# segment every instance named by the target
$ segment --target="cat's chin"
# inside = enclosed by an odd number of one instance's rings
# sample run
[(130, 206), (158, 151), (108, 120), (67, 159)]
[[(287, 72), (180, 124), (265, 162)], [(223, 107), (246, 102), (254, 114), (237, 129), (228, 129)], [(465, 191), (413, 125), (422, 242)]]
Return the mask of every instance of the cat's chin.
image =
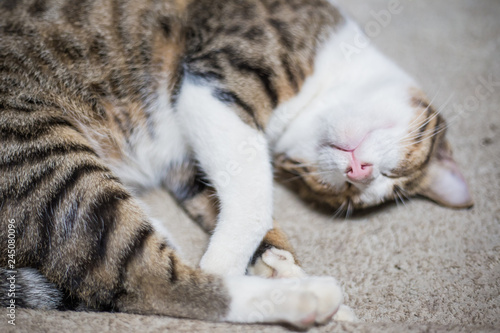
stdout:
[(366, 211), (372, 210), (384, 204), (394, 201), (395, 198), (392, 191), (392, 184), (383, 180), (378, 183), (358, 183), (354, 184), (347, 181), (336, 183), (327, 183), (319, 179), (317, 183), (324, 187), (324, 191), (320, 193), (314, 193), (310, 186), (308, 192), (303, 188), (298, 192), (300, 196), (308, 202), (314, 203), (326, 212), (332, 213), (338, 216), (349, 216)]

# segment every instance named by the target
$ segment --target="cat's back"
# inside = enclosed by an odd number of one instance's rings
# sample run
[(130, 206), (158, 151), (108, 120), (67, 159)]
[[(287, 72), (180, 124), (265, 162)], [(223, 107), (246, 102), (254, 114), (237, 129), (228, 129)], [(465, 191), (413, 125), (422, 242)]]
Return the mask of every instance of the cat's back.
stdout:
[[(163, 151), (166, 141), (172, 145), (175, 140), (169, 136), (158, 141), (158, 133), (173, 133), (174, 129), (171, 115), (173, 98), (177, 95), (181, 80), (186, 73), (204, 78), (213, 88), (217, 98), (231, 105), (235, 112), (252, 125), (263, 128), (267, 125), (271, 112), (280, 104), (296, 95), (313, 69), (314, 57), (321, 40), (343, 21), (341, 14), (325, 0), (304, 0), (282, 1), (258, 0), (225, 1), (219, 0), (89, 0), (83, 1), (61, 0), (9, 0), (0, 3), (0, 37), (2, 41), (0, 52), (0, 109), (11, 110), (0, 115), (0, 121), (7, 124), (22, 116), (18, 110), (34, 111), (41, 110), (57, 114), (80, 129), (100, 156), (122, 162), (122, 156), (133, 156), (136, 151), (150, 151), (140, 148), (153, 146)], [(146, 156), (148, 163), (139, 158), (134, 163), (141, 166), (149, 165), (150, 156)]]
[(29, 86), (29, 91), (41, 94), (45, 91), (59, 96), (71, 93), (77, 95), (88, 90), (92, 90), (99, 94), (111, 93), (119, 97), (131, 92), (138, 84), (132, 86), (131, 82), (139, 82), (144, 86), (150, 82), (144, 70), (151, 62), (156, 35), (161, 33), (159, 16), (166, 13), (176, 15), (175, 10), (168, 1), (87, 0), (83, 1), (57, 0), (7, 0), (0, 3), (0, 37), (3, 45), (0, 50), (1, 76), (3, 80), (15, 81), (16, 84), (4, 82), (4, 86), (14, 86), (18, 91), (25, 86)]
[[(47, 95), (46, 99), (60, 99), (65, 96), (76, 96), (88, 104), (102, 96), (143, 102), (157, 92), (159, 76), (169, 76), (169, 88), (173, 95), (184, 70), (214, 79), (243, 101), (262, 100), (256, 105), (248, 105), (267, 114), (279, 104), (295, 95), (311, 70), (318, 39), (342, 20), (341, 15), (324, 0), (307, 1), (303, 0), (285, 1), (255, 0), (230, 1), (186, 0), (88, 0), (82, 1), (60, 0), (5, 0), (0, 5), (0, 37), (2, 41), (0, 56), (2, 85), (17, 96), (24, 89), (32, 95)], [(265, 124), (267, 116), (262, 116), (261, 125)], [(240, 91), (238, 87), (249, 88)]]

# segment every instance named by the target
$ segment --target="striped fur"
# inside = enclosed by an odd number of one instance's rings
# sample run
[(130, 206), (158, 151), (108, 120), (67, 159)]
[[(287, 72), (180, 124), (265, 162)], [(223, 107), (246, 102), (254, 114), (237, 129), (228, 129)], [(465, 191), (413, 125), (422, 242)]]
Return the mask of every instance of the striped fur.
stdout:
[[(250, 127), (263, 128), (272, 109), (297, 91), (311, 68), (318, 38), (332, 29), (339, 17), (335, 9), (324, 2), (271, 3), (267, 1), (223, 2), (206, 1), (128, 0), (81, 1), (55, 0), (11, 0), (0, 3), (0, 139), (1, 143), (0, 158), (0, 217), (2, 228), (7, 228), (7, 221), (15, 220), (16, 250), (16, 267), (30, 267), (38, 283), (31, 283), (26, 274), (17, 273), (24, 291), (16, 296), (18, 306), (55, 308), (62, 305), (57, 290), (42, 305), (27, 299), (53, 284), (64, 294), (64, 299), (73, 299), (86, 308), (229, 321), (289, 322), (298, 326), (309, 326), (332, 317), (342, 299), (334, 279), (307, 278), (297, 288), (286, 282), (216, 276), (184, 265), (165, 238), (155, 230), (151, 221), (133, 197), (131, 190), (160, 185), (166, 186), (192, 212), (198, 195), (210, 189), (189, 149), (183, 146), (180, 132), (166, 127), (175, 117), (175, 107), (184, 75), (194, 75), (212, 88), (214, 97), (233, 108)], [(277, 287), (291, 298), (277, 312), (256, 319), (251, 317), (256, 297), (263, 300)], [(212, 209), (210, 202), (197, 199), (198, 213), (204, 219)], [(325, 302), (304, 307), (303, 298), (324, 298), (325, 289), (331, 292)], [(2, 237), (0, 267), (7, 267), (7, 237)], [(290, 30), (308, 26), (301, 36), (290, 35)], [(172, 151), (161, 151), (165, 144), (174, 147)], [(326, 10), (311, 10), (317, 5)], [(261, 57), (265, 49), (270, 57)], [(293, 25), (300, 17), (301, 25)], [(311, 312), (318, 316), (311, 321)], [(241, 89), (245, 84), (253, 89)], [(10, 273), (2, 269), (2, 276)]]
[[(304, 277), (285, 234), (272, 221), (272, 177), (270, 151), (274, 156), (274, 168), (282, 175), (293, 178), (291, 183), (303, 197), (335, 207), (367, 207), (401, 195), (424, 194), (443, 204), (468, 206), (458, 198), (452, 204), (440, 190), (432, 187), (433, 180), (454, 165), (444, 134), (444, 122), (418, 90), (408, 90), (407, 103), (416, 114), (405, 130), (411, 142), (402, 146), (397, 164), (384, 177), (391, 180), (392, 190), (370, 201), (362, 201), (363, 188), (343, 180), (340, 187), (327, 182), (316, 174), (317, 161), (294, 155), (293, 149), (282, 149), (300, 118), (317, 112), (310, 105), (321, 92), (320, 76), (337, 77), (324, 69), (326, 59), (332, 59), (338, 49), (336, 38), (348, 34), (353, 23), (326, 0), (240, 0), (236, 1), (182, 0), (7, 0), (0, 3), (0, 222), (3, 231), (14, 218), (16, 233), (16, 267), (27, 267), (27, 274), (44, 286), (56, 286), (66, 299), (76, 300), (86, 308), (240, 322), (254, 321), (255, 300), (265, 300), (273, 289), (283, 290), (289, 299), (271, 315), (261, 317), (260, 322), (288, 322), (301, 327), (327, 322), (338, 309), (343, 297), (333, 278)], [(243, 242), (250, 238), (258, 239), (239, 260), (239, 265), (268, 276), (286, 276), (270, 263), (284, 257), (292, 272), (303, 278), (296, 289), (287, 282), (212, 274), (183, 265), (167, 239), (156, 230), (133, 195), (135, 191), (156, 186), (165, 186), (189, 214), (217, 239), (224, 236), (220, 219), (228, 206), (238, 215), (238, 206), (263, 215), (255, 219), (256, 229), (239, 236)], [(265, 175), (240, 175), (238, 180), (247, 185), (256, 185), (250, 179), (262, 181), (263, 186), (253, 193), (239, 193), (241, 198), (222, 200), (224, 192), (208, 162), (224, 160), (228, 156), (209, 156), (212, 151), (224, 151), (224, 141), (235, 145), (230, 154), (269, 170), (269, 183)], [(221, 147), (204, 147), (208, 138), (197, 138), (202, 131), (186, 114), (226, 120), (223, 111), (228, 108), (236, 125), (220, 135)], [(59, 307), (60, 292), (54, 291), (52, 300), (39, 304), (24, 300), (25, 307)], [(325, 144), (319, 136), (302, 142), (302, 134), (293, 135), (292, 147), (307, 143), (314, 147)], [(0, 267), (7, 267), (7, 237), (1, 236)], [(241, 133), (249, 133), (250, 140), (239, 145), (231, 141)], [(271, 195), (266, 205), (256, 205), (260, 191)], [(210, 94), (186, 96), (188, 87)], [(217, 251), (230, 252), (223, 244), (215, 244)], [(206, 122), (212, 133), (217, 133), (217, 125)], [(349, 66), (338, 67), (339, 79)], [(245, 227), (229, 221), (237, 232)], [(246, 213), (234, 220), (252, 219)], [(206, 98), (206, 104), (195, 104), (200, 97)], [(256, 198), (245, 203), (245, 195)], [(308, 128), (309, 138), (317, 131)], [(325, 122), (333, 126), (337, 119)], [(2, 268), (0, 275), (10, 274)], [(37, 295), (35, 290), (24, 295)]]

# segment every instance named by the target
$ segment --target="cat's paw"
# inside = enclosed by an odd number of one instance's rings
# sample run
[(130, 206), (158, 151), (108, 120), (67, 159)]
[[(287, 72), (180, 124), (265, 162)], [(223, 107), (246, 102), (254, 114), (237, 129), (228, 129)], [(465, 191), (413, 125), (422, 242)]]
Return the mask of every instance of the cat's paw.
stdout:
[(256, 260), (254, 264), (248, 267), (248, 274), (268, 278), (282, 278), (305, 277), (306, 275), (302, 268), (296, 264), (294, 257), (289, 251), (279, 249), (272, 247), (267, 250)]
[(288, 323), (300, 328), (307, 328), (317, 324), (327, 324), (338, 311), (343, 301), (343, 293), (336, 280), (330, 277), (308, 277), (301, 279), (263, 279), (255, 277), (228, 277), (228, 286), (232, 299), (230, 312), (226, 318), (227, 321), (253, 323), (257, 322), (268, 323)]

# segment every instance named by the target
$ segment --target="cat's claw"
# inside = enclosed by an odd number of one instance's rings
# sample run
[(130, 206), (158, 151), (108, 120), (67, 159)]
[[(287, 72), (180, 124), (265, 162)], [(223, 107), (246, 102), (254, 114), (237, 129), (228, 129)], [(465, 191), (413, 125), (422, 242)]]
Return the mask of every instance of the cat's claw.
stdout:
[(256, 261), (254, 265), (251, 265), (248, 269), (249, 274), (252, 275), (268, 278), (301, 278), (306, 276), (306, 274), (302, 268), (296, 264), (293, 255), (288, 251), (272, 247), (264, 252)]
[(355, 322), (359, 322), (360, 321), (352, 309), (348, 306), (344, 305), (340, 305), (340, 306), (338, 310), (333, 317), (333, 320), (336, 321)]

